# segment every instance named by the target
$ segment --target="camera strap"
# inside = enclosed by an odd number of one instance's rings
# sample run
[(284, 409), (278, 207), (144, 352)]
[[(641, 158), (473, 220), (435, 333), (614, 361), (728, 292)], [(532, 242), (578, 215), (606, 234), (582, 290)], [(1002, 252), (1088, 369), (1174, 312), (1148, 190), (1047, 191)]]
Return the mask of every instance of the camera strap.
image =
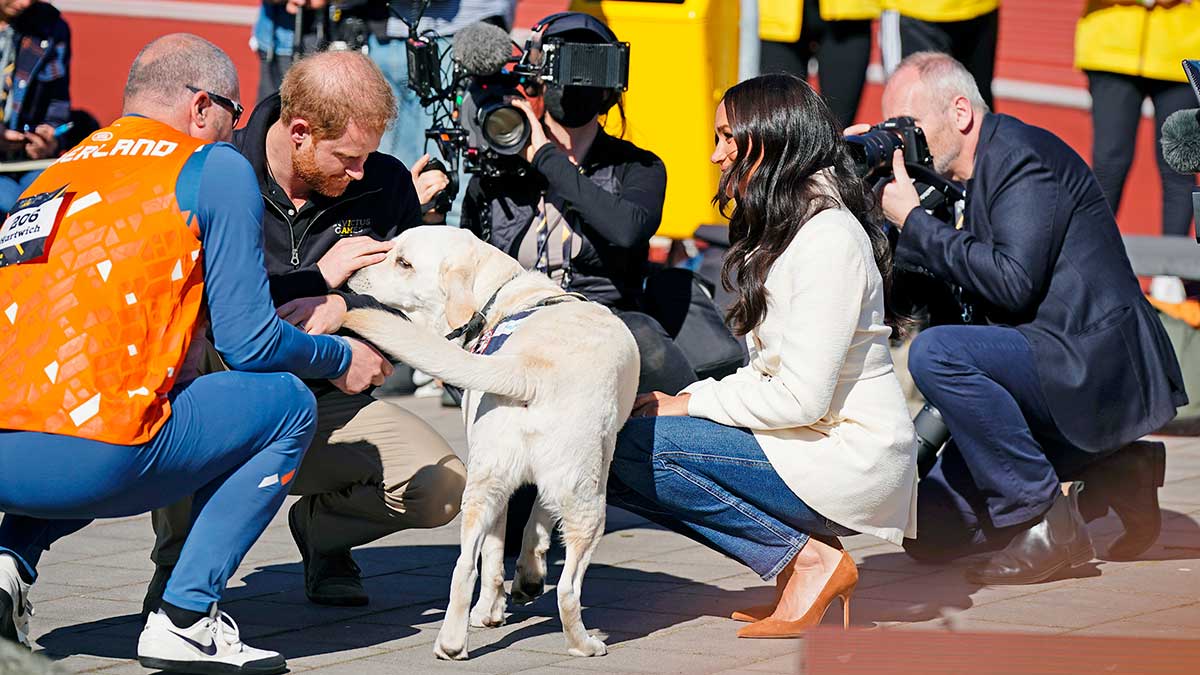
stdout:
[(548, 204), (544, 196), (540, 199), (536, 221), (536, 257), (535, 268), (538, 272), (554, 277), (550, 252), (550, 241), (555, 231), (561, 232), (562, 258), (560, 268), (562, 274), (559, 284), (566, 289), (573, 279), (572, 259), (574, 244), (574, 233), (563, 214)]

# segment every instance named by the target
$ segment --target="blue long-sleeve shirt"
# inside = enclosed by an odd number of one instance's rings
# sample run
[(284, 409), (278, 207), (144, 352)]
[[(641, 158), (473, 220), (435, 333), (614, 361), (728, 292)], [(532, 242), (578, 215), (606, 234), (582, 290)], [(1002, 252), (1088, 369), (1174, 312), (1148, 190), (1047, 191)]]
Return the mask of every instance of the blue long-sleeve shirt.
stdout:
[(285, 371), (307, 379), (333, 379), (343, 374), (350, 365), (351, 351), (346, 339), (334, 336), (311, 336), (286, 323), (276, 315), (269, 291), (262, 246), (263, 205), (255, 175), (250, 165), (232, 145), (220, 143), (202, 147), (185, 165), (176, 183), (176, 194), (181, 210), (192, 214), (199, 226), (204, 254), (205, 293), (215, 347), (231, 369), (261, 372)]

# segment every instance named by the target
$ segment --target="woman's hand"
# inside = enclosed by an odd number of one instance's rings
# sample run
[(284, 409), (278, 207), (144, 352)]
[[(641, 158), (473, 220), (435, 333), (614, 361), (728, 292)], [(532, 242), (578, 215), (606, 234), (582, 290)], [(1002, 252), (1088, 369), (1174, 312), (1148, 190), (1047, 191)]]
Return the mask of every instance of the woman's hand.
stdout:
[(635, 400), (631, 417), (682, 416), (688, 416), (688, 402), (691, 394), (686, 393), (675, 396), (668, 395), (662, 392), (656, 391), (638, 396)]
[(530, 139), (523, 152), (525, 160), (532, 164), (533, 159), (542, 146), (549, 142), (541, 120), (534, 111), (529, 101), (523, 98), (514, 98), (511, 102), (513, 106), (523, 111), (529, 121), (531, 132)]

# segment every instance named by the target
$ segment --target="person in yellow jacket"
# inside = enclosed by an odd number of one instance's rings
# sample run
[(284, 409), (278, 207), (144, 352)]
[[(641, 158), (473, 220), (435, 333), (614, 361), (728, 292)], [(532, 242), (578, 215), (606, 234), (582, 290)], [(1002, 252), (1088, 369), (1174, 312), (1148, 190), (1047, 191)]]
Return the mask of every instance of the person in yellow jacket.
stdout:
[(992, 91), (999, 21), (999, 0), (882, 0), (883, 8), (880, 32), (881, 54), (885, 71), (890, 74), (902, 59), (916, 52), (927, 51), (947, 53), (965, 66), (974, 78), (987, 105), (994, 109), (994, 100)]
[(1180, 62), (1185, 58), (1200, 58), (1200, 2), (1185, 0), (1089, 0), (1077, 25), (1075, 41), (1075, 66), (1086, 73), (1093, 102), (1093, 170), (1114, 212), (1118, 210), (1127, 174), (1132, 162), (1143, 101), (1150, 97), (1155, 111), (1155, 148), (1162, 188), (1162, 233), (1168, 235), (1188, 236), (1192, 215), (1190, 195), (1195, 176), (1177, 174), (1164, 162), (1160, 142), (1160, 129), (1168, 114), (1196, 104)]
[(881, 14), (881, 0), (760, 0), (761, 73), (788, 72), (807, 77), (809, 59), (817, 57), (820, 92), (844, 127), (853, 124), (865, 82), (871, 47), (871, 22)]

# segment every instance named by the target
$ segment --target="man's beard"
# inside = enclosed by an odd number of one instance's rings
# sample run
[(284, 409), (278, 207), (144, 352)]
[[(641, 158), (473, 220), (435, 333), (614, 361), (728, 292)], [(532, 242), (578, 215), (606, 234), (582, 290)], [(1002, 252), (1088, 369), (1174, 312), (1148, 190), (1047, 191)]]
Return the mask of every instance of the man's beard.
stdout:
[(344, 173), (338, 177), (334, 177), (324, 174), (320, 171), (315, 158), (315, 150), (311, 147), (306, 150), (302, 149), (295, 152), (292, 157), (293, 174), (298, 177), (315, 192), (326, 197), (337, 197), (343, 194), (349, 185), (350, 179)]
[(950, 177), (950, 167), (960, 154), (961, 148), (955, 148), (952, 153), (941, 155), (934, 155), (934, 169), (936, 173), (944, 177)]
[[(938, 130), (937, 137), (945, 136), (950, 139), (950, 147), (942, 148), (929, 147), (933, 158), (934, 172), (949, 179), (952, 165), (958, 158), (962, 151), (962, 139), (956, 133), (946, 132), (949, 125), (944, 124), (942, 129)], [(934, 135), (927, 133), (927, 140), (933, 140)]]

